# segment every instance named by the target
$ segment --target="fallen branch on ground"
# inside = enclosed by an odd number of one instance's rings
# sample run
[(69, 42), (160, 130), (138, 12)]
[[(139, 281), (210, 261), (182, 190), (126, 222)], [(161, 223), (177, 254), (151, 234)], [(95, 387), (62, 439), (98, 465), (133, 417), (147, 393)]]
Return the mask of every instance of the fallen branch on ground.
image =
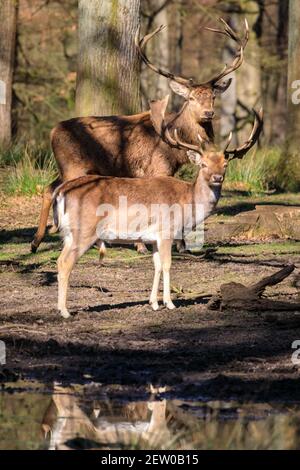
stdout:
[(233, 282), (221, 285), (219, 294), (210, 300), (208, 306), (211, 309), (237, 309), (257, 311), (263, 310), (284, 311), (300, 311), (300, 303), (293, 303), (282, 301), (276, 301), (266, 298), (261, 298), (267, 286), (273, 286), (281, 282), (291, 274), (295, 270), (295, 265), (289, 265), (272, 275), (265, 277), (258, 282), (249, 286)]

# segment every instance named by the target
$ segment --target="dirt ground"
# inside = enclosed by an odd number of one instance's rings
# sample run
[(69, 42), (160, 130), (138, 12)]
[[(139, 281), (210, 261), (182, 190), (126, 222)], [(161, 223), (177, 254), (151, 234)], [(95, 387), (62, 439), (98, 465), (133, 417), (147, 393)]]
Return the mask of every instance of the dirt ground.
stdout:
[[(1, 204), (0, 213), (1, 226), (0, 277), (0, 339), (6, 343), (7, 364), (0, 372), (0, 381), (9, 382), (20, 378), (37, 380), (46, 384), (56, 381), (66, 384), (99, 383), (113, 395), (124, 396), (124, 390), (130, 398), (143, 397), (150, 384), (167, 385), (168, 396), (204, 399), (211, 398), (268, 401), (300, 401), (300, 369), (291, 362), (293, 341), (300, 340), (300, 312), (227, 311), (209, 310), (207, 304), (211, 295), (217, 292), (222, 283), (233, 281), (251, 283), (289, 263), (300, 265), (300, 243), (288, 241), (261, 244), (221, 246), (209, 259), (180, 255), (174, 257), (171, 275), (174, 302), (178, 308), (172, 312), (164, 308), (154, 313), (148, 304), (153, 272), (151, 256), (139, 256), (132, 250), (117, 248), (110, 250), (103, 266), (99, 264), (96, 250), (92, 250), (77, 266), (72, 275), (68, 302), (73, 317), (67, 321), (60, 318), (56, 310), (57, 285), (56, 278), (56, 263), (60, 242), (57, 237), (48, 238), (36, 256), (29, 253), (29, 243), (34, 232), (39, 204), (38, 199), (27, 200), (17, 199)], [(295, 302), (299, 301), (298, 274), (297, 270), (280, 285), (267, 289), (267, 295), (273, 299)]]

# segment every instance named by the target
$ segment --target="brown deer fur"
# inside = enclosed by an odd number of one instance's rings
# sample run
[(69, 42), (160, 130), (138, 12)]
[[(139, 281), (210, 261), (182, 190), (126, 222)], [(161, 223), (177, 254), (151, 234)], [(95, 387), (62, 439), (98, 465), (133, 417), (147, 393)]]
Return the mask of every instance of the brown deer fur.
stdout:
[[(44, 191), (41, 215), (37, 232), (31, 245), (32, 251), (36, 251), (44, 235), (51, 204), (53, 190), (61, 182), (88, 174), (96, 174), (123, 177), (133, 177), (172, 176), (180, 166), (188, 161), (186, 153), (179, 148), (171, 149), (157, 134), (152, 124), (149, 111), (133, 116), (88, 117), (76, 118), (59, 123), (53, 130), (51, 134), (51, 142), (55, 158), (57, 162), (60, 177)], [(212, 30), (229, 37), (239, 45), (232, 65), (226, 67), (209, 81), (201, 84), (194, 83), (192, 79), (185, 79), (159, 69), (151, 64), (144, 52), (145, 45), (152, 37), (160, 31), (161, 27), (140, 40), (136, 35), (136, 45), (144, 62), (154, 71), (170, 79), (170, 86), (174, 92), (182, 96), (185, 101), (181, 114), (167, 116), (170, 131), (176, 127), (180, 129), (182, 138), (196, 144), (198, 133), (204, 141), (213, 142), (214, 136), (212, 122), (214, 114), (214, 101), (217, 94), (225, 91), (231, 83), (231, 79), (220, 83), (228, 74), (240, 67), (243, 61), (243, 53), (249, 37), (249, 27), (245, 20), (245, 37), (241, 40), (224, 20), (220, 19), (225, 30)]]
[[(185, 182), (175, 178), (164, 176), (144, 178), (118, 178), (93, 175), (87, 175), (64, 183), (54, 192), (53, 199), (57, 204), (58, 224), (66, 243), (58, 260), (58, 281), (59, 285), (58, 308), (64, 319), (69, 317), (66, 302), (69, 276), (77, 260), (97, 241), (130, 242), (147, 242), (153, 244), (153, 256), (155, 271), (150, 303), (153, 309), (158, 310), (157, 296), (161, 271), (163, 270), (164, 287), (163, 300), (166, 307), (170, 309), (174, 308), (170, 295), (170, 282), (171, 250), (174, 239), (185, 235), (186, 224), (185, 213), (186, 207), (192, 208), (188, 229), (191, 230), (212, 213), (219, 199), (228, 159), (242, 158), (258, 139), (263, 125), (262, 111), (255, 113), (255, 122), (249, 139), (238, 149), (228, 150), (229, 141), (224, 151), (218, 151), (210, 145), (205, 152), (202, 148), (204, 143), (199, 135), (200, 145), (188, 144), (179, 138), (176, 128), (172, 137), (164, 121), (167, 98), (152, 107), (152, 117), (155, 127), (162, 130), (162, 137), (173, 146), (188, 149), (189, 158), (200, 167), (195, 183)], [(181, 213), (169, 218), (169, 229), (167, 233), (161, 221), (153, 221), (151, 207), (163, 205), (169, 208), (176, 206)], [(109, 205), (120, 218), (126, 216), (127, 234), (109, 218), (101, 225), (103, 215), (96, 210), (103, 204)], [(147, 210), (138, 226), (131, 224), (137, 214), (136, 204), (142, 205)], [(120, 197), (126, 198), (127, 210), (120, 206)], [(200, 204), (202, 209), (198, 210)]]
[[(142, 204), (149, 209), (152, 204), (166, 204), (170, 207), (176, 203), (183, 212), (185, 205), (204, 204), (204, 218), (211, 213), (219, 199), (221, 186), (225, 172), (226, 164), (224, 153), (208, 152), (201, 160), (202, 167), (195, 183), (189, 183), (170, 177), (163, 176), (144, 179), (138, 178), (119, 178), (95, 176), (87, 176), (65, 183), (57, 189), (55, 195), (58, 205), (59, 228), (64, 235), (65, 244), (58, 261), (58, 271), (59, 293), (58, 308), (63, 318), (68, 318), (69, 314), (66, 305), (66, 300), (69, 276), (76, 262), (98, 239), (105, 241), (96, 229), (100, 219), (96, 212), (100, 204), (110, 204), (118, 211), (120, 196), (126, 196), (128, 205), (128, 220), (130, 225), (131, 220), (130, 206), (137, 204)], [(143, 236), (138, 234), (136, 239), (125, 239), (117, 236), (116, 241), (129, 242), (145, 242), (153, 244), (153, 255), (155, 270), (153, 286), (150, 301), (153, 309), (158, 310), (157, 294), (161, 270), (163, 270), (164, 278), (164, 305), (170, 309), (174, 308), (170, 295), (170, 280), (169, 273), (171, 265), (171, 249), (174, 237), (164, 238), (159, 226), (153, 237), (146, 231)], [(143, 221), (146, 225), (151, 226), (151, 218)], [(203, 216), (201, 220), (193, 220), (193, 226), (203, 221)], [(177, 220), (173, 220), (170, 226), (177, 225)], [(178, 230), (182, 233), (181, 225)], [(172, 229), (171, 234), (176, 233)]]
[[(133, 116), (90, 117), (76, 118), (61, 122), (51, 131), (51, 144), (58, 167), (60, 177), (44, 191), (41, 215), (38, 230), (32, 243), (32, 251), (35, 252), (44, 237), (51, 204), (53, 190), (61, 182), (88, 174), (135, 177), (144, 177), (164, 175), (169, 176), (174, 175), (178, 168), (188, 161), (186, 154), (183, 150), (170, 148), (157, 134), (152, 124), (149, 111)], [(193, 91), (186, 106), (181, 115), (177, 117), (169, 128), (178, 127), (182, 130), (182, 137), (191, 142), (196, 142), (198, 133), (207, 141), (213, 141), (214, 136), (211, 118), (207, 119), (206, 114), (213, 112), (215, 94), (213, 88), (205, 87), (200, 87)], [(171, 112), (167, 119), (171, 121), (175, 116)]]

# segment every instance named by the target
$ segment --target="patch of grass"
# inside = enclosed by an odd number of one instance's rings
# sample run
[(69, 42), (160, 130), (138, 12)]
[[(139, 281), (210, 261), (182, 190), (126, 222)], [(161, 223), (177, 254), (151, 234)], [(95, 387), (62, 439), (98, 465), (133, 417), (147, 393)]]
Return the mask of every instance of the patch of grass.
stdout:
[(29, 147), (24, 147), (21, 157), (19, 153), (12, 155), (17, 157), (17, 160), (13, 160), (12, 165), (12, 170), (4, 184), (4, 192), (10, 195), (23, 195), (30, 196), (41, 193), (44, 187), (50, 184), (55, 179), (57, 172), (54, 158), (51, 152), (42, 148), (37, 148), (33, 149)]
[[(241, 191), (247, 194), (257, 194), (271, 191), (279, 187), (280, 173), (280, 168), (279, 163), (281, 156), (281, 150), (278, 146), (273, 148), (266, 148), (250, 153), (244, 159), (231, 161), (227, 170), (224, 186), (224, 190), (236, 190)], [(196, 166), (191, 164), (185, 164), (180, 168), (176, 174), (177, 177), (186, 181), (194, 181), (197, 175), (198, 170)]]
[[(38, 266), (42, 266), (50, 264), (56, 265), (55, 264), (60, 254), (62, 246), (62, 242), (59, 241), (59, 237), (51, 235), (46, 245), (42, 245), (35, 255), (30, 252), (29, 242), (24, 241), (23, 243), (7, 242), (0, 247), (0, 263), (6, 263), (17, 262), (21, 268), (29, 265), (33, 263)], [(115, 261), (127, 263), (139, 261), (145, 259), (145, 256), (137, 254), (136, 250), (117, 247), (107, 247), (107, 253), (104, 260), (107, 263)], [(97, 247), (92, 247), (79, 259), (78, 263), (79, 265), (84, 264), (89, 261), (93, 261), (97, 262), (99, 256)], [(150, 253), (148, 257), (153, 256)]]
[(242, 160), (235, 160), (230, 162), (227, 170), (224, 188), (245, 191), (251, 193), (261, 193), (276, 189), (279, 176), (279, 163), (281, 156), (281, 151), (279, 147), (265, 148), (251, 153)]
[(18, 163), (22, 158), (24, 153), (24, 146), (21, 144), (16, 144), (14, 145), (8, 149), (0, 149), (0, 167), (1, 167)]

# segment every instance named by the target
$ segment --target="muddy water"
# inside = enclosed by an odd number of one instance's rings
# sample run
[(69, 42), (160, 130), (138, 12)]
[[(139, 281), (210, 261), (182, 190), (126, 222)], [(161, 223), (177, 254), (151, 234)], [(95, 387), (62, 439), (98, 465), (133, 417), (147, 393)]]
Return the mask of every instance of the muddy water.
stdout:
[(0, 449), (7, 449), (163, 449), (294, 449), (300, 447), (300, 404), (287, 405), (281, 404), (247, 403), (212, 401), (203, 402), (168, 399), (168, 392), (164, 389), (150, 389), (149, 396), (143, 401), (128, 401), (128, 396), (112, 399), (106, 393), (102, 393), (100, 384), (87, 390), (81, 386), (63, 387), (58, 384), (52, 384), (47, 388), (37, 383), (27, 383), (21, 382), (3, 386), (0, 395)]

